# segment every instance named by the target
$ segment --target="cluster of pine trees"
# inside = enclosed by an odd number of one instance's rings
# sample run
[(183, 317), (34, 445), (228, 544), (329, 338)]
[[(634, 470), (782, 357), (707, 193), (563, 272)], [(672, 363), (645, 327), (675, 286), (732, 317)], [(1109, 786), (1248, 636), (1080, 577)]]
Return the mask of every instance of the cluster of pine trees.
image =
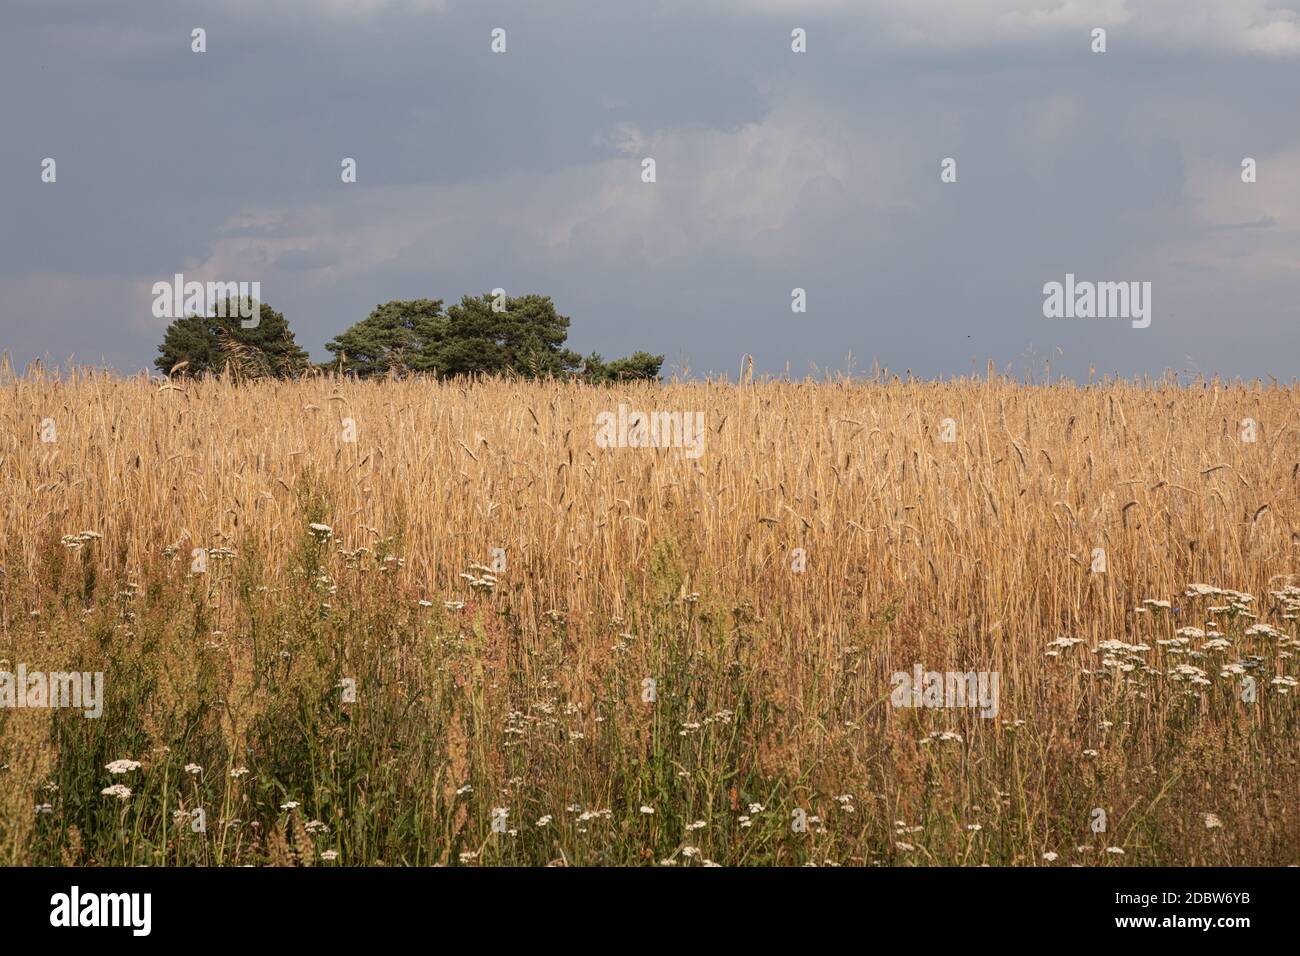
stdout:
[(529, 378), (574, 375), (592, 383), (657, 378), (664, 358), (642, 351), (608, 362), (595, 353), (585, 357), (565, 347), (571, 319), (558, 313), (550, 297), (530, 294), (514, 298), (499, 296), (464, 297), (446, 309), (442, 300), (392, 301), (376, 307), (369, 316), (325, 344), (334, 358), (316, 367), (298, 344), (283, 315), (261, 302), (258, 322), (247, 329), (231, 301), (213, 315), (191, 315), (173, 321), (168, 327), (154, 364), (163, 374), (230, 373), (242, 378), (292, 377), (316, 368), (364, 377), (421, 373), (441, 377), (480, 374), (516, 375)]

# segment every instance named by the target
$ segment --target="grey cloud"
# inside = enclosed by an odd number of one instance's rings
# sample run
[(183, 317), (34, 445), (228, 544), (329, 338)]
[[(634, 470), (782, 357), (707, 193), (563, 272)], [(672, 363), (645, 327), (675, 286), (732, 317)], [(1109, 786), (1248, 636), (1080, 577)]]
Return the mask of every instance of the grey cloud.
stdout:
[[(373, 2), (176, 4), (54, 5), (17, 0), (0, 43), (0, 78), (12, 99), (11, 136), (0, 155), (0, 334), (15, 357), (103, 357), (126, 370), (149, 365), (162, 329), (148, 313), (148, 285), (181, 270), (198, 278), (256, 280), (318, 358), (327, 339), (386, 299), (506, 289), (547, 291), (573, 319), (572, 346), (612, 354), (648, 347), (699, 372), (734, 372), (741, 352), (753, 352), (763, 371), (842, 365), (846, 355), (928, 375), (1055, 362), (1058, 371), (1152, 373), (1194, 360), (1208, 371), (1287, 376), (1300, 247), (1300, 128), (1292, 96), (1300, 66), (1289, 45), (1289, 11), (1253, 1), (1089, 5), (988, 0), (968, 4), (788, 2), (478, 4)], [(1156, 314), (1151, 329), (1043, 319), (1041, 287), (1069, 271), (1086, 278), (1152, 280)], [(1089, 54), (1086, 26), (1108, 25), (1111, 52)], [(488, 30), (507, 26), (511, 52), (488, 54)], [(344, 187), (337, 177), (342, 156), (357, 158), (360, 182)], [(789, 53), (789, 28), (808, 26), (810, 53)], [(189, 53), (189, 28), (209, 28), (209, 54)], [(58, 158), (59, 183), (39, 183), (39, 160)], [(639, 182), (641, 156), (657, 158), (659, 182)], [(809, 314), (790, 313), (792, 287), (808, 289)], [(1259, 183), (1240, 183), (1240, 159), (1258, 159)], [(957, 158), (958, 183), (939, 183), (939, 161)]]

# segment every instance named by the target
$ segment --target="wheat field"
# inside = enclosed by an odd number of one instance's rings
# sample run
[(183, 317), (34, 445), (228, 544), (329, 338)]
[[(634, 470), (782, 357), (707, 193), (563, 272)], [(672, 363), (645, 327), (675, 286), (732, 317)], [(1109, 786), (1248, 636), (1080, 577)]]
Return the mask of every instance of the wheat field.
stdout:
[[(0, 863), (46, 865), (1228, 865), (1300, 863), (1295, 633), (1300, 606), (1300, 404), (1292, 387), (1212, 381), (1035, 385), (992, 375), (939, 383), (873, 378), (589, 386), (559, 381), (306, 380), (249, 383), (5, 372), (0, 382), (0, 670), (103, 672), (103, 715), (90, 720), (72, 708), (0, 708)], [(601, 447), (594, 439), (596, 416), (619, 408), (704, 413), (704, 449)], [(996, 715), (968, 707), (896, 707), (893, 676), (915, 670), (996, 673)]]

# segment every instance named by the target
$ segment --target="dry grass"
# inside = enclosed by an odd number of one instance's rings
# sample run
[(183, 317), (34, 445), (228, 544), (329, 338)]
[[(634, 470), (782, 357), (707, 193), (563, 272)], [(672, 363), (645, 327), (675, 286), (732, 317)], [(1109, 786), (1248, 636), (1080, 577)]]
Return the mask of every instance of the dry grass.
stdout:
[[(640, 385), (607, 389), (560, 383), (305, 380), (297, 383), (158, 382), (90, 374), (0, 380), (0, 650), (0, 668), (105, 671), (108, 703), (97, 721), (66, 711), (0, 710), (0, 863), (304, 863), (441, 863), (1006, 864), (1158, 864), (1278, 864), (1300, 860), (1296, 694), (1273, 678), (1297, 676), (1295, 622), (1282, 595), (1300, 569), (1299, 424), (1293, 390), (1214, 383), (1032, 387), (1005, 380)], [(636, 409), (705, 412), (706, 451), (596, 447), (594, 416), (623, 402)], [(893, 709), (890, 675), (925, 669), (999, 672), (1001, 709), (993, 720), (964, 709)], [(1212, 620), (1226, 636), (1226, 650), (1157, 642)], [(1195, 581), (1251, 594), (1255, 600), (1211, 615), (1226, 599), (1185, 597)], [(500, 547), (507, 561), (492, 587), (470, 587), (488, 565)], [(192, 549), (210, 549), (206, 574), (191, 574)], [(126, 757), (143, 767), (116, 777), (104, 765)], [(1253, 613), (1285, 634), (1247, 633)], [(1144, 599), (1170, 600), (1172, 609), (1134, 613)], [(100, 794), (111, 782), (132, 788), (128, 801)], [(1050, 657), (1048, 643), (1063, 636), (1083, 641)], [(1091, 573), (1093, 548), (1106, 550), (1106, 574)], [(1179, 663), (1203, 669), (1205, 683), (1180, 677)], [(505, 833), (493, 832), (493, 808), (508, 808)], [(807, 833), (791, 830), (794, 809), (811, 817)], [(1258, 700), (1241, 700), (1245, 676), (1256, 678)], [(793, 548), (806, 549), (807, 571), (792, 571)], [(42, 420), (53, 419), (58, 441), (41, 441)], [(1257, 441), (1241, 440), (1244, 418), (1257, 422)], [(956, 422), (956, 442), (939, 440), (946, 418)], [(343, 679), (356, 681), (356, 702), (342, 701)], [(205, 832), (189, 826), (193, 808), (204, 808)], [(98, 531), (78, 547), (63, 538)]]

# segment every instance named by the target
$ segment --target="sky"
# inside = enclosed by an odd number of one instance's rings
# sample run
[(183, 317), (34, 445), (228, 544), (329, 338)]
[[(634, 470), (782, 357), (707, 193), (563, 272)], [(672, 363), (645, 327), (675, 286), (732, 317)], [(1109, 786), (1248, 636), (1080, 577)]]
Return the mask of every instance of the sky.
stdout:
[[(0, 21), (0, 347), (16, 363), (101, 364), (129, 374), (151, 366), (168, 319), (153, 315), (153, 285), (178, 273), (197, 281), (255, 281), (317, 361), (329, 339), (388, 300), (541, 292), (572, 320), (568, 346), (610, 358), (642, 349), (665, 355), (666, 374), (735, 376), (747, 352), (759, 374), (805, 375), (878, 366), (929, 378), (999, 370), (1040, 375), (1204, 373), (1292, 380), (1300, 360), (1300, 3), (1251, 0), (445, 0), (4, 0)], [(1045, 317), (1045, 283), (1077, 281), (1150, 283), (1151, 320)], [(343, 158), (356, 159), (357, 182), (342, 182)], [(196, 27), (206, 30), (207, 53), (191, 51)], [(792, 30), (806, 31), (806, 53), (792, 51)], [(506, 52), (491, 51), (493, 29), (505, 30)], [(793, 289), (806, 290), (806, 312), (792, 311)], [(56, 160), (56, 181), (42, 181), (43, 159)], [(944, 159), (955, 159), (956, 181), (941, 181)], [(1244, 158), (1255, 159), (1255, 182), (1242, 182)], [(643, 182), (643, 159), (655, 159), (655, 182)], [(1095, 28), (1105, 29), (1106, 52), (1093, 52)]]

